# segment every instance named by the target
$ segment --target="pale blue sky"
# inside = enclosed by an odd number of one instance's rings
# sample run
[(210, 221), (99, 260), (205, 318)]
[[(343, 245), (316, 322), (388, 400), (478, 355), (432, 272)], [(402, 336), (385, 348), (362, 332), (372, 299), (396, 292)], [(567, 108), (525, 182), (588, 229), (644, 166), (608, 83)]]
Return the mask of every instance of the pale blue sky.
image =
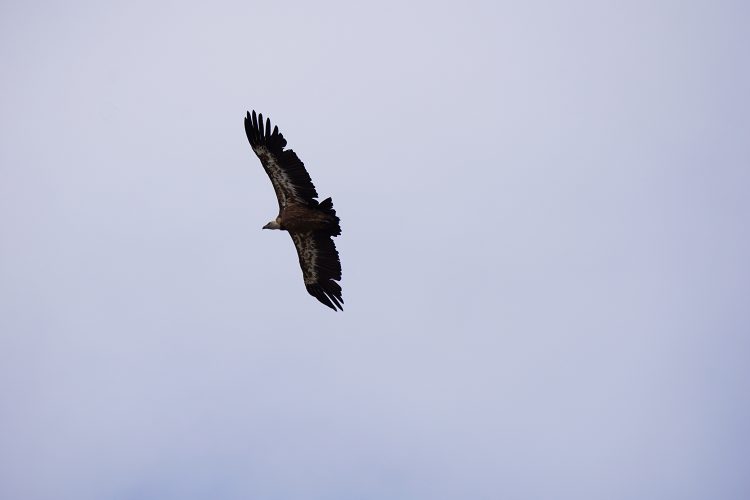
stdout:
[[(3, 2), (0, 8), (0, 430), (0, 498), (25, 500), (194, 499), (539, 499), (736, 500), (750, 498), (750, 311), (750, 197), (750, 9), (744, 1), (618, 2), (576, 0), (564, 2), (237, 2)], [(277, 213), (273, 190), (244, 136), (242, 119), (249, 108), (269, 115), (304, 161), (322, 197), (332, 196), (340, 216), (345, 312), (335, 314), (306, 294), (290, 238), (259, 228)]]

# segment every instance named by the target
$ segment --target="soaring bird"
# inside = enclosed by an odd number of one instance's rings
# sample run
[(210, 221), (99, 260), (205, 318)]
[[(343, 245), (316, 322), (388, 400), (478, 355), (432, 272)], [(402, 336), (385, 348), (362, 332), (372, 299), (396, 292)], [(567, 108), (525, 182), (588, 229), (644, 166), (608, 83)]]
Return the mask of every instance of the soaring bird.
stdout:
[(340, 222), (330, 197), (319, 203), (316, 199), (318, 195), (304, 164), (292, 149), (284, 150), (287, 142), (275, 125), (272, 131), (270, 120), (263, 121), (263, 114), (247, 113), (244, 122), (246, 134), (252, 149), (258, 157), (272, 184), (279, 204), (279, 215), (262, 228), (284, 230), (290, 234), (297, 251), (306, 289), (313, 297), (334, 310), (343, 310), (342, 288), (337, 281), (341, 280), (341, 266), (338, 253), (332, 238), (341, 234)]

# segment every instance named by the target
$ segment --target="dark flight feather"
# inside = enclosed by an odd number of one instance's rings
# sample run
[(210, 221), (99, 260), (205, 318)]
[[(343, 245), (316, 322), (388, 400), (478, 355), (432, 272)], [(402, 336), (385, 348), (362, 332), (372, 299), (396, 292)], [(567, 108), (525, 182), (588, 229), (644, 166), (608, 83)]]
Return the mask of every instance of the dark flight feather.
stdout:
[(259, 158), (273, 186), (279, 201), (280, 208), (289, 201), (295, 201), (299, 203), (314, 204), (318, 194), (304, 165), (293, 150), (284, 150), (287, 142), (276, 126), (271, 134), (270, 119), (263, 127), (263, 115), (257, 115), (253, 110), (252, 115), (248, 112), (244, 123), (247, 137), (253, 150)]

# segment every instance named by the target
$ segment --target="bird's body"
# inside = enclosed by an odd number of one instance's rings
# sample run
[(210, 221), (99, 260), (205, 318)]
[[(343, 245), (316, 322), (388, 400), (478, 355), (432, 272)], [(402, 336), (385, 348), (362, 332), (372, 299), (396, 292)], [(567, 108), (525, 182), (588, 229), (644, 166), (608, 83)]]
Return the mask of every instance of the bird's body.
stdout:
[(312, 208), (308, 206), (296, 203), (288, 203), (279, 213), (278, 221), (282, 229), (292, 232), (324, 231), (338, 222), (335, 218), (319, 208)]
[(330, 197), (318, 203), (315, 188), (302, 162), (292, 150), (283, 150), (287, 142), (275, 126), (272, 132), (268, 118), (264, 126), (262, 114), (257, 117), (255, 111), (248, 113), (245, 119), (246, 134), (253, 150), (259, 158), (273, 185), (279, 204), (279, 215), (263, 228), (288, 231), (296, 247), (306, 289), (321, 302), (334, 310), (342, 308), (343, 300), (340, 286), (336, 280), (341, 280), (341, 267), (337, 251), (331, 237), (341, 235), (341, 227)]

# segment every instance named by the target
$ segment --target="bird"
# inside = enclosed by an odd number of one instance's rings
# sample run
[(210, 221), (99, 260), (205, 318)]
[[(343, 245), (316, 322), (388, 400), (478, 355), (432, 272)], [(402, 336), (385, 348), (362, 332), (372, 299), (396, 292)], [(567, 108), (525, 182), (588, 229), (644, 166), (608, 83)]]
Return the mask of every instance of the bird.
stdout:
[(342, 289), (338, 282), (341, 278), (341, 265), (338, 252), (332, 238), (341, 234), (340, 220), (333, 207), (332, 197), (317, 202), (318, 194), (303, 163), (292, 149), (284, 149), (288, 143), (275, 125), (272, 130), (270, 119), (266, 118), (265, 125), (262, 113), (258, 114), (248, 112), (244, 120), (245, 131), (251, 147), (259, 159), (272, 184), (278, 201), (279, 209), (277, 217), (266, 224), (263, 229), (287, 231), (291, 237), (297, 252), (306, 290), (319, 301), (335, 311), (343, 309)]

